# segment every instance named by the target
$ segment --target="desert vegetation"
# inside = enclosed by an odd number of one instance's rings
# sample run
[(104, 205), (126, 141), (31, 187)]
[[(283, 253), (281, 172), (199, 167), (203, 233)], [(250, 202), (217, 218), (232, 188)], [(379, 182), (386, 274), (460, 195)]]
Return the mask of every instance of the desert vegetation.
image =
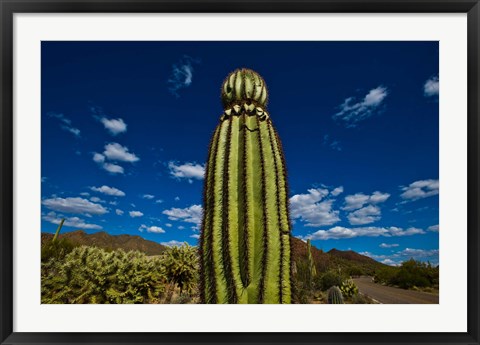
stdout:
[(418, 290), (419, 289), (429, 292), (433, 292), (438, 291), (439, 285), (439, 266), (434, 267), (429, 263), (425, 263), (411, 259), (404, 262), (398, 267), (386, 266), (376, 271), (374, 275), (374, 281), (380, 284), (408, 289)]
[(197, 249), (186, 244), (180, 247), (167, 248), (160, 256), (148, 256), (139, 251), (125, 251), (121, 249), (111, 250), (90, 246), (75, 246), (67, 241), (47, 243), (42, 251), (42, 265), (41, 269), (42, 279), (41, 297), (42, 303), (58, 303), (62, 304), (75, 303), (127, 304), (138, 303), (196, 303), (198, 299), (197, 289), (198, 273), (198, 262)]
[[(199, 253), (197, 247), (185, 245), (178, 247), (161, 247), (151, 256), (144, 251), (152, 252), (153, 245), (145, 246), (145, 240), (122, 238), (126, 248), (138, 248), (133, 250), (120, 248), (112, 249), (111, 244), (118, 241), (117, 236), (106, 235), (105, 241), (99, 241), (99, 233), (77, 236), (78, 232), (70, 232), (56, 237), (54, 242), (52, 236), (42, 236), (42, 303), (201, 303), (200, 294), (201, 282), (199, 278)], [(334, 288), (339, 290), (344, 304), (362, 304), (375, 302), (369, 297), (360, 293), (352, 278), (363, 276), (373, 277), (378, 285), (386, 285), (430, 292), (438, 292), (438, 267), (412, 260), (406, 261), (399, 267), (386, 266), (371, 259), (353, 252), (332, 251), (324, 252), (292, 236), (292, 303), (328, 303), (329, 292)]]

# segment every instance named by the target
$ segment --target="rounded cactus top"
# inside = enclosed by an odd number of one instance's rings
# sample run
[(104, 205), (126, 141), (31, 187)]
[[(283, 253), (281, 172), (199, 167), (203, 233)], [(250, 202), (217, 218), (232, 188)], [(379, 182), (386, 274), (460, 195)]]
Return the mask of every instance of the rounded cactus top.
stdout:
[(250, 69), (242, 68), (243, 69), (238, 69), (230, 73), (225, 80), (222, 86), (222, 102), (225, 108), (234, 104), (242, 103), (248, 101), (256, 103), (260, 106), (266, 106), (268, 95), (265, 81), (258, 73)]

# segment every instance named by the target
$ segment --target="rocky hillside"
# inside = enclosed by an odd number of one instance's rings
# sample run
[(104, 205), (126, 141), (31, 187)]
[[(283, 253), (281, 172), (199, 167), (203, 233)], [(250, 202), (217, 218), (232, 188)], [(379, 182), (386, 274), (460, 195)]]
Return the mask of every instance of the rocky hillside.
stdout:
[[(148, 255), (157, 255), (161, 253), (165, 250), (165, 246), (155, 242), (147, 240), (139, 236), (125, 235), (111, 235), (105, 232), (100, 232), (89, 234), (82, 230), (76, 230), (78, 231), (67, 232), (59, 235), (59, 239), (65, 238), (76, 245), (81, 245), (94, 246), (106, 249), (122, 249), (126, 251), (133, 250), (137, 250), (145, 253)], [(47, 241), (53, 239), (53, 234), (47, 233), (42, 233), (41, 236), (42, 245)]]
[[(323, 272), (329, 269), (337, 269), (339, 268), (352, 275), (373, 275), (376, 270), (387, 266), (379, 262), (378, 262), (371, 258), (352, 251), (344, 251), (333, 249), (328, 252), (325, 252), (317, 248), (312, 245), (312, 253), (316, 266), (318, 272)], [(307, 244), (298, 238), (292, 237), (291, 241), (292, 249), (292, 257), (296, 262), (307, 259)]]
[[(79, 245), (97, 246), (101, 248), (110, 249), (137, 250), (145, 253), (148, 255), (157, 255), (164, 251), (165, 246), (155, 242), (147, 240), (139, 236), (127, 235), (111, 235), (105, 232), (97, 232), (92, 234), (88, 234), (82, 230), (78, 230), (59, 234), (59, 238), (66, 238), (74, 244)], [(342, 251), (335, 249), (325, 252), (313, 246), (312, 247), (312, 253), (318, 272), (323, 272), (329, 269), (340, 269), (344, 270), (352, 275), (373, 275), (376, 270), (386, 266), (366, 256), (350, 251)], [(294, 261), (298, 262), (307, 258), (307, 246), (305, 242), (293, 236), (291, 240), (292, 250), (292, 257)], [(47, 233), (41, 233), (42, 245), (47, 241), (53, 239), (53, 234)]]

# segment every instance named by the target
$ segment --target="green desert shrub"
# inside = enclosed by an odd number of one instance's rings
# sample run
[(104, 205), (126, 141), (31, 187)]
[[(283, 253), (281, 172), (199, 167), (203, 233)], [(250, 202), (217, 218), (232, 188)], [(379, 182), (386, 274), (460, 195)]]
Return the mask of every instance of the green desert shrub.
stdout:
[(190, 246), (186, 243), (179, 247), (175, 246), (167, 248), (162, 254), (159, 259), (163, 268), (163, 270), (168, 281), (177, 284), (181, 293), (186, 292), (191, 294), (197, 285), (198, 279), (199, 264), (198, 259), (197, 248)]
[(318, 276), (315, 282), (316, 288), (325, 291), (329, 289), (333, 286), (340, 286), (342, 283), (346, 278), (342, 273), (337, 270), (330, 270)]
[(63, 304), (72, 303), (158, 303), (164, 291), (166, 278), (159, 259), (150, 259), (144, 254), (137, 251), (131, 251), (127, 252), (120, 250), (109, 252), (99, 248), (82, 246), (74, 249), (61, 260), (51, 259), (42, 265), (42, 303), (59, 303)]
[(398, 268), (396, 267), (382, 267), (384, 268), (377, 269), (375, 272), (374, 277), (374, 281), (377, 283), (385, 285), (391, 285), (398, 270)]
[(42, 246), (41, 251), (41, 261), (46, 262), (52, 259), (59, 260), (63, 258), (75, 248), (75, 245), (67, 239), (59, 239), (55, 240), (56, 241), (51, 240), (47, 242)]
[(411, 289), (415, 287), (426, 288), (438, 287), (439, 277), (439, 269), (430, 265), (430, 263), (426, 263), (410, 259), (410, 260), (403, 262), (400, 267), (386, 267), (376, 272), (374, 278), (377, 283), (400, 287), (406, 289)]
[(431, 267), (431, 265), (426, 263), (410, 259), (410, 260), (403, 262), (394, 278), (392, 283), (402, 288), (425, 287), (430, 287), (434, 286), (437, 281), (438, 283), (438, 271)]

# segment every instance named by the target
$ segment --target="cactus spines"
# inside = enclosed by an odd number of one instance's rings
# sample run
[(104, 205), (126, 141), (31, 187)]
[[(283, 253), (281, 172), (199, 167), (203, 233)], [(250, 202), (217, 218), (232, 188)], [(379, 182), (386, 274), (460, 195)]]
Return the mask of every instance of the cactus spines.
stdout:
[(204, 211), (200, 241), (201, 269), (201, 298), (204, 303), (291, 303), (291, 283), (290, 222), (288, 212), (288, 191), (285, 162), (280, 141), (271, 121), (265, 114), (267, 92), (264, 80), (255, 71), (244, 69), (234, 71), (228, 76), (222, 88), (222, 99), (225, 110), (211, 140), (206, 169), (204, 191)]
[(57, 239), (61, 229), (65, 221), (65, 218), (63, 218), (60, 222), (58, 227), (52, 240), (52, 242), (55, 242)]
[(336, 286), (334, 286), (330, 288), (328, 292), (328, 304), (344, 304), (342, 293), (340, 289)]

